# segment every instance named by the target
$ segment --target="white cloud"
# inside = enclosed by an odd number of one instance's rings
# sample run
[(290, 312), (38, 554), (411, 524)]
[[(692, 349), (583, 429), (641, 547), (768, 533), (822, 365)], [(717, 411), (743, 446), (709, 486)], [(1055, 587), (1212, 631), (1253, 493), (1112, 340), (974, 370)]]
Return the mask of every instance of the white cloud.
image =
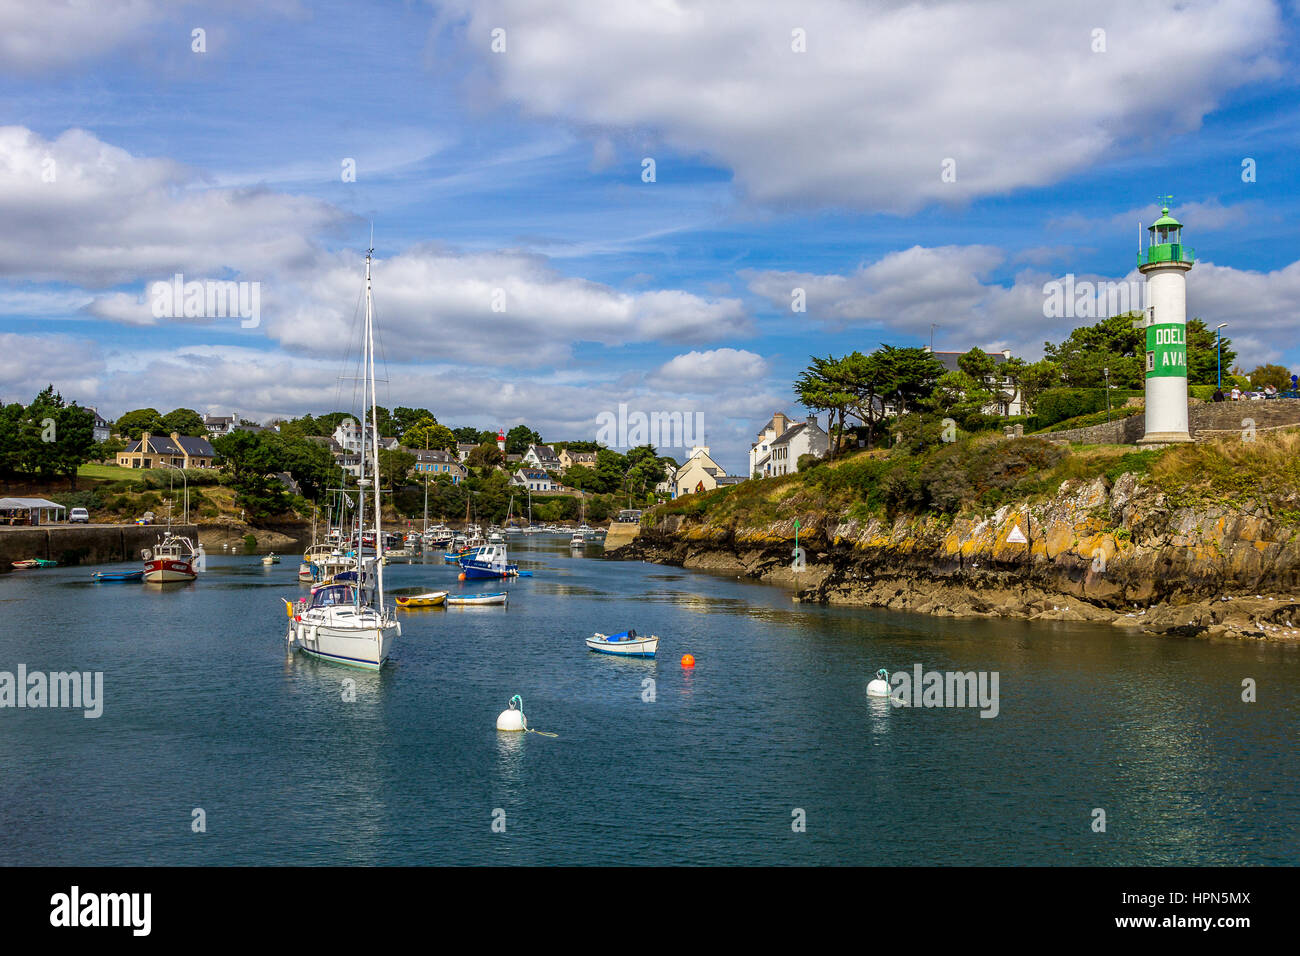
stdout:
[[(1123, 0), (1053, 5), (1047, 16), (1040, 0), (845, 3), (840, 0), (701, 4), (595, 0), (540, 5), (530, 0), (437, 0), (438, 26), (479, 56), (499, 95), (535, 115), (560, 118), (591, 132), (603, 157), (609, 130), (645, 131), (681, 153), (702, 155), (733, 170), (740, 185), (759, 201), (852, 205), (903, 212), (931, 201), (963, 201), (1055, 182), (1130, 147), (1166, 144), (1172, 135), (1196, 129), (1230, 89), (1279, 71), (1271, 57), (1281, 25), (1271, 0), (1211, 0), (1138, 4)], [(507, 52), (489, 52), (491, 30), (506, 29)], [(941, 162), (956, 159), (957, 182), (941, 182)], [(794, 28), (806, 31), (806, 53), (791, 50)], [(1093, 52), (1093, 29), (1105, 28), (1106, 52)], [(660, 156), (660, 180), (671, 179), (671, 165)]]
[(0, 127), (0, 222), (0, 276), (77, 284), (92, 288), (170, 278), (177, 271), (196, 277), (225, 278), (231, 272), (255, 279), (309, 265), (317, 254), (312, 234), (336, 228), (349, 219), (347, 214), (319, 200), (258, 189), (207, 189), (198, 173), (168, 159), (137, 157), (82, 130), (70, 130), (50, 141), (23, 127)]
[[(808, 295), (806, 320), (823, 326), (876, 328), (882, 341), (904, 335), (918, 342), (929, 342), (931, 322), (937, 324), (936, 348), (965, 350), (977, 346), (992, 349), (1007, 347), (1029, 359), (1041, 356), (1043, 341), (1062, 341), (1074, 327), (1098, 321), (1090, 318), (1045, 318), (1043, 284), (1064, 277), (1034, 269), (1020, 270), (1006, 286), (988, 278), (1004, 257), (1000, 250), (986, 246), (950, 246), (930, 248), (918, 247), (889, 254), (846, 275), (769, 271), (744, 273), (752, 290), (789, 315), (792, 288), (803, 287)], [(1240, 363), (1248, 367), (1278, 359), (1291, 342), (1297, 325), (1295, 303), (1300, 300), (1300, 261), (1270, 272), (1241, 270), (1202, 260), (1187, 274), (1188, 318), (1200, 317), (1212, 326), (1227, 320)], [(1077, 274), (1074, 281), (1142, 283), (1135, 269), (1124, 276)], [(877, 344), (866, 336), (862, 347), (865, 352)]]
[(749, 389), (767, 374), (768, 366), (761, 356), (750, 351), (731, 348), (720, 348), (706, 351), (693, 351), (678, 355), (660, 367), (653, 377), (656, 382), (696, 393), (714, 391), (728, 386)]

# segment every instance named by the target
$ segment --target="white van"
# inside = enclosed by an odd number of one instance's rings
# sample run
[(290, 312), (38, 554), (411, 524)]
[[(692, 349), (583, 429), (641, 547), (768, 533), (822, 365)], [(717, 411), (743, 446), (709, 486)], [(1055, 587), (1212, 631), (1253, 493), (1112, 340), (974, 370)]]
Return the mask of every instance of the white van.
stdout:
[(89, 517), (87, 509), (79, 507), (70, 510), (68, 520), (69, 523), (89, 523)]

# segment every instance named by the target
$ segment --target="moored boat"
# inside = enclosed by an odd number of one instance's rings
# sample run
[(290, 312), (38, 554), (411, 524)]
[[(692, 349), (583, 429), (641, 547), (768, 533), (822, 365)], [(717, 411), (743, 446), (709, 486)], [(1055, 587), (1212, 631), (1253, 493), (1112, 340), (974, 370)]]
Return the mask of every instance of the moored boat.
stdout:
[(450, 606), (477, 606), (506, 605), (508, 598), (508, 592), (497, 592), (499, 593), (469, 595), (465, 594), (457, 595), (449, 595), (446, 599), (446, 604)]
[(443, 605), (448, 595), (447, 591), (438, 591), (406, 596), (400, 596), (396, 597), (396, 603), (399, 608), (424, 608), (435, 607)]
[(144, 560), (143, 579), (151, 583), (173, 583), (193, 581), (202, 567), (202, 545), (197, 546), (187, 537), (168, 534), (154, 549), (145, 549), (142, 555)]
[(474, 554), (461, 559), (460, 564), (465, 580), (503, 578), (517, 575), (518, 571), (517, 565), (509, 563), (506, 546), (502, 544), (488, 544)]
[(53, 567), (57, 566), (57, 561), (46, 559), (26, 559), (11, 563), (14, 569), (29, 569)]
[[(366, 254), (365, 305), (362, 363), (364, 379), (360, 433), (362, 437), (354, 539), (353, 569), (336, 573), (332, 583), (312, 588), (311, 596), (296, 603), (284, 600), (291, 620), (284, 636), (289, 647), (321, 660), (378, 671), (389, 657), (393, 642), (401, 636), (401, 626), (384, 599), (383, 551), (398, 542), (383, 534), (379, 487), (377, 481), (379, 458), (374, 360), (375, 354), (371, 276), (373, 248)], [(367, 528), (366, 503), (373, 496), (373, 523)]]
[(133, 571), (97, 571), (92, 573), (92, 578), (97, 582), (115, 582), (138, 581), (142, 580), (144, 573), (143, 569)]
[(650, 658), (654, 658), (657, 648), (658, 639), (656, 635), (638, 636), (635, 630), (630, 630), (609, 636), (597, 632), (585, 640), (589, 650), (614, 655)]

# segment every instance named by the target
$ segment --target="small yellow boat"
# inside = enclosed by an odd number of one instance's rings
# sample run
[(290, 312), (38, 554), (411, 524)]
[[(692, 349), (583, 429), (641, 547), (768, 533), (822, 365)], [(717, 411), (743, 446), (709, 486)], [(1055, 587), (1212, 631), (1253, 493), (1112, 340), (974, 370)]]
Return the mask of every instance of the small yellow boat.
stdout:
[(435, 607), (443, 605), (447, 597), (448, 591), (438, 591), (414, 595), (396, 597), (396, 603), (399, 608), (424, 608)]

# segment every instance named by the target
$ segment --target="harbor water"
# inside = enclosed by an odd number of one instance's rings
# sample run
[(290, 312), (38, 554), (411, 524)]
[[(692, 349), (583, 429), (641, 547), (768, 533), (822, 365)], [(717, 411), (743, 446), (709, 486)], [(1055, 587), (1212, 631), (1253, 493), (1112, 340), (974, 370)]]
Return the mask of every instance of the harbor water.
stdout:
[[(1296, 864), (1300, 845), (1298, 646), (1161, 638), (1093, 624), (951, 619), (793, 604), (788, 591), (717, 575), (601, 558), (599, 545), (576, 553), (559, 537), (511, 541), (511, 557), (534, 574), (507, 582), (457, 582), (457, 568), (438, 562), (391, 565), (385, 573), (389, 590), (510, 591), (508, 606), (399, 611), (404, 631), (382, 672), (354, 671), (286, 652), (284, 598), (302, 596), (294, 554), (269, 567), (256, 556), (211, 555), (197, 582), (176, 586), (91, 583), (89, 567), (64, 567), (0, 575), (0, 672), (103, 672), (102, 716), (90, 720), (77, 709), (0, 708), (0, 863), (12, 865), (543, 864), (979, 865)], [(909, 671), (996, 673), (997, 714), (983, 718), (978, 707), (895, 707), (864, 692), (875, 670)], [(583, 638), (630, 628), (661, 637), (657, 660), (620, 659), (587, 651)], [(498, 733), (494, 722), (514, 694), (521, 695), (530, 726), (557, 736)], [(1243, 681), (1255, 688), (1256, 701), (1243, 701)]]

